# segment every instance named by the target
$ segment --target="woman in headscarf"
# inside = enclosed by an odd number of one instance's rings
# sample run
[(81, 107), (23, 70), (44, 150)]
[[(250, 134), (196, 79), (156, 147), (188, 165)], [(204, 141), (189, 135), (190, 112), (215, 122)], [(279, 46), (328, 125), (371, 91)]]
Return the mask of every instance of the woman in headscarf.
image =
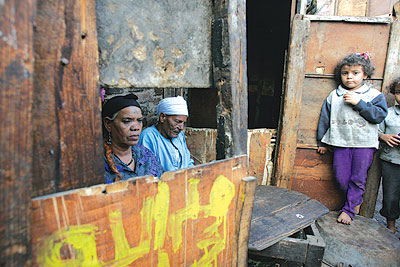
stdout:
[(105, 153), (104, 157), (106, 174), (106, 183), (112, 183), (120, 180), (124, 180), (137, 176), (152, 175), (159, 178), (163, 172), (160, 162), (152, 152), (142, 145), (138, 144), (143, 125), (142, 109), (137, 101), (138, 97), (132, 93), (124, 96), (117, 96), (110, 99), (104, 103), (102, 112), (103, 132)]

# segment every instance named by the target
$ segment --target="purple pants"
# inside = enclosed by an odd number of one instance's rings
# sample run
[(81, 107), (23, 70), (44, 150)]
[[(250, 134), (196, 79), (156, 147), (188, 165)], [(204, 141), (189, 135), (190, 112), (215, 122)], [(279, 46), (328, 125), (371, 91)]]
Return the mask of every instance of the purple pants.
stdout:
[(335, 147), (333, 154), (333, 167), (336, 179), (341, 189), (346, 195), (346, 200), (344, 205), (340, 212), (346, 212), (353, 220), (355, 213), (354, 208), (362, 203), (362, 197), (365, 191), (365, 187), (367, 176), (367, 172), (372, 162), (375, 149), (373, 148), (347, 148)]

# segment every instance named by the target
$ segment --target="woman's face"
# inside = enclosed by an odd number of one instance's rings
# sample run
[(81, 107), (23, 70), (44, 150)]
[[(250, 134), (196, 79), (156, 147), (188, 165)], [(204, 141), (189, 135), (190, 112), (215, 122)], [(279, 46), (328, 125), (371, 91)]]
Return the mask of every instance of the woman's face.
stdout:
[(116, 118), (112, 121), (106, 118), (105, 123), (107, 129), (111, 134), (112, 144), (121, 147), (127, 147), (135, 145), (138, 143), (143, 124), (143, 118), (141, 109), (135, 106), (130, 106), (120, 110)]

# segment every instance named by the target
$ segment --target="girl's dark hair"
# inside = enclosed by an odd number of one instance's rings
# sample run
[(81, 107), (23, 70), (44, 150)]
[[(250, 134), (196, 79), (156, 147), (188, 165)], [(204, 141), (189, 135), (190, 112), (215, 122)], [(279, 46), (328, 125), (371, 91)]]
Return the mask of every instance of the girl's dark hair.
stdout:
[(389, 84), (388, 88), (390, 92), (390, 93), (395, 94), (395, 90), (396, 86), (400, 85), (400, 77), (399, 77), (395, 79), (394, 79), (390, 85)]
[(346, 65), (351, 66), (360, 65), (363, 67), (364, 73), (368, 76), (366, 77), (371, 78), (375, 71), (375, 68), (371, 61), (370, 62), (369, 56), (364, 56), (364, 53), (352, 53), (341, 60), (336, 67), (334, 71), (335, 79), (340, 85), (341, 81), (341, 71), (342, 67)]

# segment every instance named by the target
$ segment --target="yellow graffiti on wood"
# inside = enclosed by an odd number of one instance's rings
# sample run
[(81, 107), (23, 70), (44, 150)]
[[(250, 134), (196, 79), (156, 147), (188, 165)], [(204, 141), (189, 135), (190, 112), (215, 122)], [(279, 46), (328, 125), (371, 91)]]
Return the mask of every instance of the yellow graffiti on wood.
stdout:
[[(41, 266), (126, 266), (150, 253), (152, 241), (154, 251), (157, 251), (158, 259), (158, 266), (170, 267), (170, 258), (174, 255), (169, 255), (164, 248), (167, 234), (171, 239), (174, 254), (181, 248), (184, 222), (190, 219), (195, 220), (199, 218), (215, 217), (215, 221), (202, 232), (203, 238), (196, 243), (197, 247), (205, 252), (203, 256), (194, 262), (192, 266), (206, 266), (217, 265), (217, 255), (226, 248), (227, 230), (227, 215), (230, 204), (235, 194), (235, 185), (224, 176), (219, 175), (211, 188), (208, 205), (201, 206), (198, 185), (201, 179), (189, 179), (188, 184), (187, 202), (185, 207), (169, 215), (170, 199), (170, 190), (167, 182), (159, 182), (157, 196), (144, 199), (140, 214), (141, 218), (141, 230), (139, 244), (135, 247), (130, 247), (125, 233), (121, 211), (110, 211), (109, 216), (110, 227), (115, 249), (115, 256), (113, 260), (104, 263), (98, 259), (96, 244), (96, 235), (100, 234), (97, 227), (89, 224), (66, 227), (54, 233), (41, 242), (37, 257), (37, 263)], [(223, 223), (223, 237), (219, 232), (219, 228)], [(153, 235), (153, 221), (155, 226)]]

